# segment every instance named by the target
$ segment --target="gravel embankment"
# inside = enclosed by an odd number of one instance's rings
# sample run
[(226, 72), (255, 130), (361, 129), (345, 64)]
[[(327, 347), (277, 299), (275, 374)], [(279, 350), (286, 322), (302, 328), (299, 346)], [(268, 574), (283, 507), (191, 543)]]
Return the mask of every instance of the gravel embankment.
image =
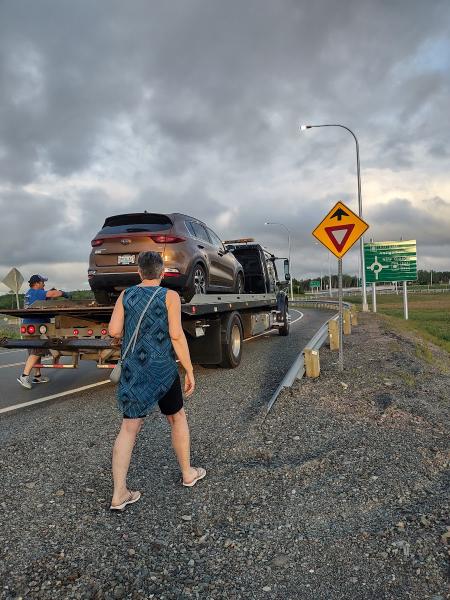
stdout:
[(149, 417), (139, 440), (129, 476), (133, 487), (144, 491), (142, 500), (122, 514), (108, 514), (110, 451), (118, 423), (111, 391), (98, 390), (95, 403), (84, 399), (68, 413), (55, 404), (51, 421), (41, 418), (45, 409), (24, 415), (30, 435), (7, 435), (11, 416), (0, 421), (3, 430), (0, 463), (2, 477), (0, 547), (1, 598), (151, 598), (351, 600), (442, 600), (447, 597), (448, 551), (450, 543), (448, 488), (449, 356), (433, 348), (431, 355), (412, 340), (385, 330), (381, 318), (364, 314), (351, 336), (345, 338), (345, 372), (337, 373), (337, 354), (321, 350), (322, 376), (316, 380), (305, 380), (281, 396), (265, 421), (262, 403), (255, 401), (264, 385), (261, 375), (254, 374), (243, 388), (234, 372), (211, 371), (210, 381), (187, 408), (193, 436), (194, 463), (208, 468), (208, 477), (192, 489), (182, 488), (169, 445), (167, 425), (157, 413)]

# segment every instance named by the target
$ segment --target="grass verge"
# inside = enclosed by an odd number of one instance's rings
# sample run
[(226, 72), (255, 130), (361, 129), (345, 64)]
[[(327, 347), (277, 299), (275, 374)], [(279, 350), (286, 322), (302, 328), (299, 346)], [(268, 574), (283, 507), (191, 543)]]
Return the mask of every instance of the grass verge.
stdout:
[[(403, 319), (403, 299), (401, 294), (377, 295), (377, 312), (384, 315), (389, 325), (402, 331), (419, 334), (422, 339), (433, 343), (450, 353), (450, 293), (437, 295), (418, 294), (410, 293), (408, 297), (408, 304), (409, 320)], [(360, 297), (351, 297), (346, 299), (355, 304), (360, 304)], [(427, 354), (427, 349), (420, 345), (417, 352)]]

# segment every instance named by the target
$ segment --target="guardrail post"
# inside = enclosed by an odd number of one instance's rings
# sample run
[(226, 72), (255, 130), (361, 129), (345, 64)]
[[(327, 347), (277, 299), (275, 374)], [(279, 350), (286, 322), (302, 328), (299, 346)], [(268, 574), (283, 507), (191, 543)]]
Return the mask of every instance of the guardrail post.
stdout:
[(343, 331), (344, 335), (348, 335), (351, 334), (351, 314), (349, 309), (344, 309), (343, 312)]
[(315, 378), (319, 377), (320, 373), (320, 363), (319, 354), (318, 350), (308, 349), (310, 348), (305, 348), (304, 352), (305, 364), (305, 373), (307, 377)]
[(339, 350), (339, 332), (338, 321), (335, 319), (329, 319), (328, 324), (329, 342), (330, 350)]

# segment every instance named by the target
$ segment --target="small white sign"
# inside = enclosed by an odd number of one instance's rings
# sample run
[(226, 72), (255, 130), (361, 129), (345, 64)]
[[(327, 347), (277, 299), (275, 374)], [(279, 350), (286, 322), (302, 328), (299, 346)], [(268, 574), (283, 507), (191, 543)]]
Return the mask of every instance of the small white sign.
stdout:
[(13, 293), (18, 294), (21, 288), (24, 281), (24, 278), (18, 269), (12, 268), (6, 276), (2, 279), (2, 283), (12, 291)]

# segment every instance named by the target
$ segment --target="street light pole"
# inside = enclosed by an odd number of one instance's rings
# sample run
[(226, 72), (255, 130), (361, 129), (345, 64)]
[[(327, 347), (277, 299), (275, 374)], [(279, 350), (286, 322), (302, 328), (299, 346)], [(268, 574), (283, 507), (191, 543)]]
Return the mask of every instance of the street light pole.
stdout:
[[(301, 125), (300, 130), (304, 131), (311, 128), (328, 127), (339, 127), (348, 131), (353, 137), (355, 141), (356, 147), (357, 178), (358, 192), (358, 205), (359, 217), (362, 218), (362, 207), (361, 186), (360, 169), (359, 146), (357, 137), (351, 129), (341, 124), (322, 124), (320, 125)], [(364, 312), (368, 311), (367, 295), (366, 288), (365, 264), (364, 259), (364, 241), (362, 235), (359, 242), (360, 246), (361, 286), (362, 284), (362, 308)]]
[(289, 229), (284, 224), (276, 222), (265, 222), (265, 225), (277, 225), (282, 227), (287, 231), (288, 235), (288, 255), (290, 274), (291, 275), (290, 280), (290, 290), (291, 300), (294, 300), (293, 291), (293, 280), (291, 270), (292, 272), (291, 265), (291, 234)]

